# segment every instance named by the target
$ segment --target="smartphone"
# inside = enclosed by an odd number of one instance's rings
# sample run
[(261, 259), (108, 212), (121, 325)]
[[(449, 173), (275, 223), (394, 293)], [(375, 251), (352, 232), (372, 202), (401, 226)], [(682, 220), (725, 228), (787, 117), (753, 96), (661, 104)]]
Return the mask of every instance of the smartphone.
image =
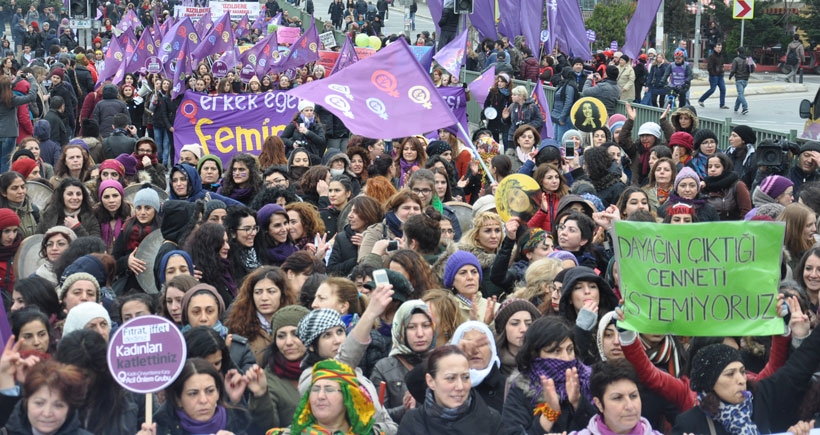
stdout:
[(564, 143), (565, 155), (567, 159), (574, 159), (575, 157), (575, 142), (572, 140), (566, 140), (568, 141), (564, 141)]
[(385, 269), (378, 269), (373, 271), (373, 279), (377, 287), (379, 286), (386, 285), (390, 284), (388, 276)]
[(394, 240), (393, 240), (389, 242), (387, 248), (385, 249), (389, 252), (390, 252), (398, 250), (399, 246), (398, 245), (398, 241)]

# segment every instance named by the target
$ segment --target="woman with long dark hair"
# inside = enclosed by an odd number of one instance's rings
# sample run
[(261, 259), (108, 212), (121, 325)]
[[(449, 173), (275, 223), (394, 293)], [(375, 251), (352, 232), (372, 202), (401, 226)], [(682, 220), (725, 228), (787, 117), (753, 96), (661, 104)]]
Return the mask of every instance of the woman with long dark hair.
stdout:
[(11, 171), (0, 175), (0, 208), (7, 208), (13, 210), (21, 220), (20, 231), (24, 238), (36, 233), (37, 220), (39, 219), (40, 213), (39, 208), (30, 201), (26, 194), (26, 181), (22, 175), (16, 172)]
[(244, 206), (232, 206), (228, 208), (224, 223), (228, 235), (230, 247), (229, 258), (231, 273), (235, 281), (240, 285), (246, 276), (261, 266), (257, 251), (254, 246), (254, 241), (259, 229), (254, 210)]
[(297, 251), (289, 232), (289, 217), (287, 211), (281, 206), (277, 204), (268, 204), (261, 208), (257, 214), (258, 220), (259, 230), (256, 236), (254, 244), (260, 257), (260, 264), (279, 266), (283, 264), (287, 258)]
[(201, 283), (209, 284), (216, 288), (226, 305), (230, 305), (233, 301), (236, 291), (236, 284), (230, 273), (230, 264), (228, 260), (228, 256), (230, 249), (227, 233), (222, 225), (211, 223), (204, 223), (192, 232), (185, 245), (185, 251), (191, 254), (192, 259), (198, 270), (202, 271)]
[[(126, 290), (141, 288), (135, 277), (141, 273), (145, 272), (146, 268), (145, 262), (136, 257), (137, 249), (142, 241), (153, 231), (160, 231), (160, 203), (158, 195), (153, 189), (147, 188), (139, 191), (134, 197), (135, 216), (125, 222), (112, 250), (112, 256), (117, 260), (117, 274), (123, 279), (127, 278)], [(145, 292), (150, 289), (141, 289)]]
[(262, 180), (258, 165), (255, 157), (249, 154), (235, 154), (231, 160), (227, 169), (227, 176), (223, 178), (222, 186), (219, 188), (218, 193), (236, 200), (248, 206), (251, 201), (262, 188)]
[(43, 233), (50, 228), (57, 225), (63, 225), (71, 229), (79, 236), (85, 236), (89, 235), (98, 237), (101, 235), (99, 223), (94, 215), (87, 190), (80, 180), (73, 178), (64, 179), (53, 193), (50, 204), (43, 213), (37, 228), (37, 233)]
[(381, 205), (375, 199), (365, 196), (358, 196), (351, 201), (351, 208), (347, 218), (349, 222), (344, 228), (342, 232), (338, 233), (328, 263), (328, 272), (333, 275), (342, 276), (347, 276), (356, 264), (359, 250), (362, 240), (362, 234), (369, 226), (382, 221), (384, 215)]
[(105, 180), (100, 185), (98, 189), (98, 197), (99, 201), (94, 207), (94, 214), (100, 225), (100, 229), (103, 241), (106, 243), (108, 253), (113, 250), (115, 242), (120, 235), (122, 231), (125, 221), (131, 217), (132, 213), (131, 205), (124, 200), (124, 191), (119, 181), (111, 180)]

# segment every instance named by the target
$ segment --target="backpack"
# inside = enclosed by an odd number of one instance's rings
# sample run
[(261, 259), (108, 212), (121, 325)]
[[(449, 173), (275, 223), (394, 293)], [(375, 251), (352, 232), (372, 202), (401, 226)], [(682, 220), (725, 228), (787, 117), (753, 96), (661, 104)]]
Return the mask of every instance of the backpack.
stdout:
[(748, 68), (750, 74), (755, 72), (756, 68), (756, 64), (751, 56), (746, 57), (746, 64)]
[(789, 47), (786, 59), (786, 63), (789, 65), (796, 65), (799, 63), (797, 57), (796, 48)]

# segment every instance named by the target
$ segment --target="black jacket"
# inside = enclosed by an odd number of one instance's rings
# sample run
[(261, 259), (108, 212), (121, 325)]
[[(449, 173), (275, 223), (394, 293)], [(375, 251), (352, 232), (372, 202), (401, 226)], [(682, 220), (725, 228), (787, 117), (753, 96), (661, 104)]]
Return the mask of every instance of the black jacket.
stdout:
[(124, 114), (130, 117), (130, 114), (125, 103), (118, 99), (118, 90), (115, 85), (109, 84), (104, 86), (102, 94), (102, 100), (97, 103), (92, 113), (91, 119), (95, 120), (99, 127), (100, 136), (106, 138), (112, 134), (113, 130), (114, 116), (118, 114)]
[(67, 126), (63, 120), (61, 113), (57, 112), (53, 107), (45, 114), (44, 118), (49, 124), (51, 128), (50, 139), (62, 146), (68, 144), (71, 134), (70, 134)]
[(488, 406), (474, 390), (470, 392), (471, 402), (469, 409), (458, 419), (451, 421), (443, 419), (433, 413), (425, 406), (421, 404), (415, 408), (408, 411), (402, 419), (397, 435), (429, 435), (433, 434), (464, 435), (487, 435), (496, 434), (500, 430), (501, 418), (498, 412)]
[(125, 130), (117, 129), (108, 137), (103, 140), (102, 146), (104, 155), (106, 159), (113, 159), (122, 154), (131, 154), (134, 148), (137, 139), (129, 135)]
[(337, 276), (346, 276), (350, 273), (357, 263), (358, 253), (358, 247), (351, 242), (351, 238), (356, 234), (348, 223), (342, 232), (338, 233), (327, 266), (327, 270), (330, 275)]
[[(8, 435), (31, 435), (33, 431), (25, 409), (24, 409), (22, 400), (15, 405), (11, 415), (7, 423), (3, 429)], [(76, 411), (74, 411), (68, 417), (65, 422), (54, 435), (91, 435), (91, 432), (86, 431), (81, 427), (80, 420)]]
[(81, 65), (77, 65), (74, 70), (74, 74), (79, 85), (79, 89), (82, 93), (83, 96), (89, 93), (94, 92), (95, 83), (91, 73), (87, 67)]

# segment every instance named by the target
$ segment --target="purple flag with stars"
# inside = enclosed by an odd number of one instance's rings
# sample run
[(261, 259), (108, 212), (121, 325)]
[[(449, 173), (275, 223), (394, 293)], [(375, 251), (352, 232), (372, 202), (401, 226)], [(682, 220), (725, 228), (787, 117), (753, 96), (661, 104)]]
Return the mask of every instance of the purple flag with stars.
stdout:
[(193, 58), (197, 61), (203, 59), (212, 54), (221, 53), (235, 46), (236, 45), (231, 27), (230, 13), (225, 13), (213, 26), (209, 32), (202, 38), (202, 42), (193, 49), (192, 54)]
[(287, 57), (278, 69), (280, 71), (295, 67), (300, 67), (308, 63), (319, 60), (319, 55), (318, 50), (320, 43), (319, 35), (316, 28), (315, 20), (311, 17), (311, 25), (304, 34), (299, 37), (290, 47), (290, 52)]
[[(459, 122), (437, 91), (429, 76), (417, 62), (407, 62), (414, 57), (404, 39), (399, 39), (373, 55), (321, 80), (309, 82), (287, 92), (291, 95), (320, 104), (342, 120), (351, 132), (368, 137), (382, 138), (387, 137), (405, 137), (453, 125)], [(423, 124), (412, 120), (424, 120)]]
[(345, 41), (339, 53), (339, 55), (335, 64), (329, 75), (337, 73), (347, 67), (352, 65), (358, 61), (358, 56), (355, 51), (354, 46), (349, 36), (346, 36)]
[(432, 58), (453, 76), (460, 77), (460, 72), (464, 61), (467, 38), (467, 30), (465, 29), (461, 34), (456, 36), (453, 40), (439, 50)]

